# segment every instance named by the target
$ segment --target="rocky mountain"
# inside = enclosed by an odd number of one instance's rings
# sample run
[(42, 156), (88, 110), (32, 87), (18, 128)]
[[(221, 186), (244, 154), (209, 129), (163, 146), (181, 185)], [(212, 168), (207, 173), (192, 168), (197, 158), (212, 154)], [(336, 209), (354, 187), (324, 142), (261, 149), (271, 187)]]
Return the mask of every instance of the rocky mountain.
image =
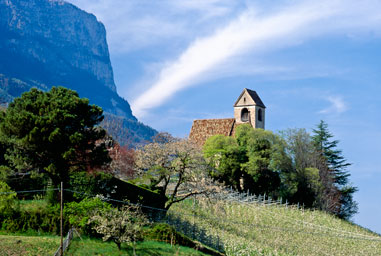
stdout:
[[(81, 97), (89, 98), (91, 103), (101, 106), (107, 114), (128, 120), (129, 124), (136, 122), (136, 126), (143, 125), (133, 116), (129, 103), (117, 94), (106, 38), (105, 26), (97, 20), (95, 16), (84, 11), (69, 3), (58, 0), (0, 0), (0, 102), (9, 102), (23, 92), (35, 87), (46, 90), (55, 85), (61, 85), (77, 91)], [(135, 137), (128, 140), (137, 142), (146, 140), (148, 135), (144, 133), (150, 130), (149, 135), (157, 133), (151, 128), (144, 126), (143, 134), (132, 133), (127, 130), (125, 133)]]

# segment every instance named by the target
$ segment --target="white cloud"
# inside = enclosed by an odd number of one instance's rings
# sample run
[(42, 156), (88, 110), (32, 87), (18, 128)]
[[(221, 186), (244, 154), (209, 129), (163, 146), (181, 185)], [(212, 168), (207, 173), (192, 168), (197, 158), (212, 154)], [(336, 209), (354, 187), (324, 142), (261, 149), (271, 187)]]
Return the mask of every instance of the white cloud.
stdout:
[[(381, 0), (347, 0), (293, 1), (283, 0), (267, 2), (257, 1), (205, 0), (162, 1), (123, 0), (68, 0), (83, 9), (96, 15), (106, 26), (111, 56), (130, 53), (136, 50), (151, 51), (155, 54), (153, 61), (161, 60), (162, 64), (155, 64), (159, 71), (147, 71), (140, 81), (150, 81), (134, 89), (142, 93), (134, 96), (132, 107), (136, 116), (141, 117), (146, 110), (159, 106), (165, 102), (178, 92), (201, 81), (223, 77), (246, 74), (280, 73), (287, 76), (287, 70), (299, 71), (284, 65), (272, 68), (273, 64), (261, 61), (263, 54), (272, 52), (281, 48), (298, 45), (317, 36), (337, 34), (353, 37), (362, 32), (376, 34), (381, 31)], [(170, 55), (179, 51), (179, 49), (185, 49), (176, 57)], [(153, 51), (155, 47), (163, 50)], [(144, 67), (152, 64), (143, 63)], [(160, 55), (160, 51), (166, 54)]]
[(331, 105), (329, 107), (319, 111), (318, 113), (323, 114), (340, 114), (346, 111), (348, 108), (347, 104), (346, 104), (341, 96), (330, 96), (325, 99), (331, 103)]
[[(332, 0), (328, 1), (308, 1), (289, 6), (279, 10), (275, 13), (265, 15), (262, 13), (259, 17), (252, 9), (248, 9), (226, 26), (215, 31), (212, 35), (196, 39), (178, 58), (161, 69), (156, 82), (147, 90), (134, 100), (131, 105), (136, 116), (142, 116), (146, 110), (161, 105), (177, 92), (186, 88), (205, 78), (219, 67), (234, 57), (241, 56), (248, 52), (257, 52), (270, 51), (282, 47), (301, 43), (305, 40), (318, 36), (333, 33), (346, 34), (350, 31), (366, 28), (380, 26), (381, 22), (380, 15), (378, 11), (381, 7), (381, 3), (377, 1), (349, 1)], [(340, 110), (340, 104), (335, 109)]]
[(184, 0), (180, 1), (166, 0), (157, 1), (137, 0), (67, 0), (86, 11), (94, 14), (106, 27), (109, 46), (111, 54), (120, 54), (127, 53), (146, 48), (163, 44), (174, 44), (194, 39), (196, 34), (200, 34), (216, 26), (217, 22), (211, 22), (222, 17), (226, 17), (235, 12), (237, 4), (236, 1), (224, 0)]
[(143, 115), (145, 110), (158, 106), (171, 97), (174, 93), (191, 85), (196, 81), (200, 79), (203, 74), (232, 57), (240, 54), (249, 49), (260, 48), (274, 40), (280, 39), (288, 35), (295, 33), (304, 28), (310, 23), (331, 14), (332, 12), (328, 4), (319, 8), (315, 5), (303, 5), (286, 9), (279, 13), (263, 18), (258, 18), (255, 14), (253, 10), (248, 10), (241, 15), (235, 20), (225, 27), (217, 31), (211, 36), (198, 39), (191, 44), (181, 55), (178, 59), (161, 70), (158, 81), (152, 85), (152, 87), (131, 103), (134, 113), (138, 116)]

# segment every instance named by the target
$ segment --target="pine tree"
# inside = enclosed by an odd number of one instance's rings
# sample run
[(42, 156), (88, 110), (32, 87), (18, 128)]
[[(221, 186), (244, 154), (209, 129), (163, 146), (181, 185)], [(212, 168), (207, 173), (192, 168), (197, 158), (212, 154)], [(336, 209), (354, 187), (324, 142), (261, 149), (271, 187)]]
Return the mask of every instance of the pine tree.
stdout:
[(357, 203), (353, 199), (353, 195), (358, 189), (349, 183), (349, 179), (350, 175), (346, 168), (352, 164), (347, 162), (347, 161), (343, 155), (341, 150), (337, 149), (339, 141), (331, 139), (334, 137), (329, 131), (328, 128), (328, 124), (321, 120), (316, 129), (313, 130), (313, 135), (312, 137), (317, 150), (320, 152), (328, 167), (331, 170), (333, 182), (337, 188), (340, 194), (340, 208), (338, 211), (338, 217), (345, 219), (349, 219), (353, 214), (357, 213)]
[(5, 143), (7, 147), (5, 158), (13, 169), (21, 173), (32, 171), (42, 174), (46, 174), (51, 180), (55, 188), (62, 181), (67, 182), (71, 171), (84, 171), (90, 166), (102, 166), (110, 161), (107, 149), (102, 140), (105, 136), (105, 131), (98, 126), (103, 118), (103, 110), (98, 106), (90, 105), (88, 99), (80, 98), (76, 92), (63, 87), (52, 87), (51, 91), (45, 92), (33, 88), (28, 92), (23, 93), (21, 97), (15, 99), (9, 106), (5, 113), (1, 113), (0, 132), (0, 143)]

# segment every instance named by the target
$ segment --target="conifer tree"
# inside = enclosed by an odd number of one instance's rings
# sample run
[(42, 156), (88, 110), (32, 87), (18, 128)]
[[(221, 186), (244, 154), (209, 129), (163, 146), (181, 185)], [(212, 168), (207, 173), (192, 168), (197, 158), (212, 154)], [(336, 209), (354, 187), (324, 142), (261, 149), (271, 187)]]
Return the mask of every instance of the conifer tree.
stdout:
[(101, 142), (105, 135), (105, 131), (97, 125), (103, 120), (103, 112), (101, 108), (90, 104), (88, 99), (80, 98), (76, 92), (63, 87), (53, 87), (50, 91), (46, 92), (33, 88), (30, 92), (23, 93), (21, 97), (15, 99), (9, 106), (5, 113), (1, 113), (0, 132), (0, 143), (5, 143), (7, 147), (5, 154), (5, 158), (14, 170), (23, 173), (31, 171), (46, 174), (56, 187), (62, 181), (67, 183), (70, 172), (78, 170), (85, 170), (90, 166), (100, 166), (110, 161), (105, 144)]
[(337, 215), (342, 218), (347, 219), (354, 215), (353, 214), (357, 213), (357, 203), (353, 199), (353, 193), (357, 191), (357, 188), (353, 186), (349, 183), (349, 179), (350, 175), (346, 168), (352, 164), (347, 162), (347, 161), (343, 155), (341, 150), (337, 148), (339, 141), (337, 140), (333, 140), (333, 135), (329, 132), (328, 128), (328, 124), (321, 120), (316, 129), (313, 129), (313, 136), (312, 136), (316, 149), (320, 152), (328, 167), (331, 170), (333, 182), (339, 191), (340, 195), (340, 208)]

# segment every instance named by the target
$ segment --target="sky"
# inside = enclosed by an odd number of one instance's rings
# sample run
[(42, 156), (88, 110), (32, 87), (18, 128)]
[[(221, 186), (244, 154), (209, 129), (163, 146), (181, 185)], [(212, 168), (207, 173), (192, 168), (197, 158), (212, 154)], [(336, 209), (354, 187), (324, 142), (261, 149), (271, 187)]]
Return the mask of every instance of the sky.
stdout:
[(356, 223), (381, 234), (381, 222), (379, 217), (381, 213), (381, 114), (381, 0), (322, 0), (318, 1), (278, 0), (271, 1), (241, 0), (161, 0), (68, 0), (82, 9), (93, 14), (105, 25), (114, 75), (118, 93), (130, 103), (134, 114), (140, 121), (160, 131), (165, 131), (180, 137), (187, 137), (194, 119), (233, 117), (233, 104), (244, 88), (255, 89), (266, 106), (266, 129), (276, 131), (292, 128), (306, 128), (309, 132), (322, 120), (327, 122), (330, 130), (340, 142), (338, 146), (350, 163), (351, 182), (360, 190), (354, 196), (359, 205), (359, 213), (352, 219)]

